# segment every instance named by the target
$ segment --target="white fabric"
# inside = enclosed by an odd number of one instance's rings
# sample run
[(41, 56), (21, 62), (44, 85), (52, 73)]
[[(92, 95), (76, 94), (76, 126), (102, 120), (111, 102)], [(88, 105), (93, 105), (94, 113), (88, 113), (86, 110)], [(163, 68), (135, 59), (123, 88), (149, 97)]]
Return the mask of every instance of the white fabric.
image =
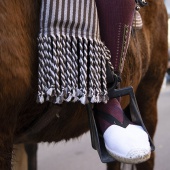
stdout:
[(145, 157), (146, 155), (150, 155), (151, 150), (149, 141), (147, 133), (144, 131), (142, 127), (137, 125), (133, 125), (129, 124), (126, 128), (122, 128), (122, 127), (116, 125), (112, 125), (105, 131), (104, 136), (105, 145), (107, 149), (111, 154), (111, 155), (115, 155), (119, 157), (121, 157), (125, 159), (135, 159), (139, 157)]
[(98, 14), (95, 0), (42, 0), (41, 4), (40, 25), (40, 29), (38, 39), (39, 64), (38, 67), (38, 91), (37, 102), (40, 103), (47, 101), (57, 104), (61, 104), (64, 102), (74, 102), (79, 101), (83, 104), (87, 104), (89, 102), (93, 103), (108, 102), (108, 95), (106, 77), (106, 62), (114, 73), (114, 69), (110, 61), (111, 57), (110, 52), (101, 40), (100, 35)]

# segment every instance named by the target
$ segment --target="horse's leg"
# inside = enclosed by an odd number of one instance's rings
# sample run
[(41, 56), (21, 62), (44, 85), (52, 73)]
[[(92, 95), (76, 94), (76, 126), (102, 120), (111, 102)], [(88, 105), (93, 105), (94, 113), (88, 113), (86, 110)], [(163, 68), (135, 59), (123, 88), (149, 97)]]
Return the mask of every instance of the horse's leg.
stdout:
[(0, 123), (1, 121), (0, 126), (0, 169), (3, 170), (11, 170), (11, 162), (12, 156), (13, 140), (13, 125), (12, 127), (13, 123), (13, 119), (9, 117), (11, 116), (6, 117), (6, 119), (1, 119), (7, 115), (1, 115), (1, 112), (0, 115)]
[(120, 163), (116, 161), (115, 162), (107, 163), (107, 170), (120, 170)]
[[(156, 104), (159, 91), (159, 88), (154, 88), (151, 85), (152, 82), (154, 86), (155, 81), (150, 80), (149, 79), (147, 84), (147, 80), (145, 81), (143, 81), (139, 86), (137, 93), (137, 99), (140, 111), (144, 122), (150, 135), (151, 135), (151, 138), (153, 138), (155, 131), (157, 123), (157, 108)], [(139, 166), (137, 166), (139, 170), (141, 169), (141, 170), (145, 168), (145, 170), (152, 170), (154, 165), (154, 152), (153, 154), (152, 152), (151, 157), (148, 161), (138, 165)]]
[(14, 145), (14, 150), (12, 166), (13, 166), (13, 170), (37, 170), (37, 144), (22, 144), (18, 145)]
[[(9, 79), (8, 83), (7, 84), (5, 77), (3, 80), (2, 76), (4, 76), (0, 69), (0, 74), (3, 81), (0, 80), (0, 90), (0, 170), (11, 170), (11, 165), (13, 146), (13, 139), (16, 125), (17, 119), (17, 113), (19, 109), (20, 111), (20, 100), (18, 100), (18, 98), (14, 91), (17, 89), (15, 85), (15, 83), (11, 83)], [(20, 89), (20, 86), (16, 85), (18, 86), (18, 89)], [(8, 74), (7, 77), (9, 76)]]
[[(11, 168), (12, 153), (13, 145), (13, 138), (15, 127), (17, 120), (17, 114), (16, 114), (19, 107), (16, 107), (20, 104), (16, 103), (17, 99), (17, 97), (13, 96), (12, 98), (12, 94), (14, 90), (12, 85), (14, 84), (10, 82), (6, 83), (5, 79), (2, 78), (1, 69), (0, 70), (0, 170), (10, 170)], [(7, 93), (10, 91), (11, 91), (11, 93)], [(1, 81), (1, 77), (3, 81)], [(11, 84), (10, 86), (7, 85)]]
[(13, 154), (13, 160), (12, 164), (13, 170), (28, 170), (27, 157), (24, 146), (24, 144), (20, 144), (18, 145), (14, 145)]
[[(152, 66), (151, 64), (146, 75), (139, 85), (136, 95), (140, 111), (144, 122), (148, 131), (151, 136), (152, 139), (153, 137), (156, 129), (157, 121), (157, 102), (158, 96), (160, 92), (161, 87), (165, 73), (166, 70), (166, 54), (162, 53), (162, 55), (165, 55), (165, 57), (160, 58), (158, 54), (156, 59), (160, 61), (157, 61), (154, 59)], [(140, 170), (144, 170), (142, 169), (149, 170), (153, 170), (154, 166), (154, 153), (152, 153), (151, 157), (148, 161), (141, 164), (137, 165), (137, 169)]]
[(28, 170), (37, 170), (37, 152), (38, 144), (25, 144), (25, 149), (27, 154), (28, 160)]
[[(20, 109), (21, 108), (20, 105), (24, 99), (25, 98), (25, 94), (23, 98), (21, 96), (19, 97), (19, 93), (21, 86), (15, 85), (14, 81), (12, 79), (10, 82), (10, 79), (8, 83), (2, 82), (0, 81), (1, 82), (0, 85), (1, 87), (1, 83), (4, 83), (2, 91), (0, 87), (0, 170), (11, 170), (12, 151), (13, 149), (13, 139), (17, 122), (17, 116)], [(16, 91), (17, 91), (18, 88), (18, 91), (16, 95), (15, 92)], [(20, 97), (23, 99), (21, 101)], [(20, 82), (16, 83), (19, 84), (19, 83)]]

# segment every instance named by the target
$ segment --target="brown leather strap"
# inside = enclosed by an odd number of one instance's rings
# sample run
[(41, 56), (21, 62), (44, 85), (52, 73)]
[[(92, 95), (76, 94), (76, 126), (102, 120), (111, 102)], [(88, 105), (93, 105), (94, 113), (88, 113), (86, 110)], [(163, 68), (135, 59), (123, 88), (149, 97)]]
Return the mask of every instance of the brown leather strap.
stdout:
[(17, 136), (14, 140), (15, 145), (17, 143), (23, 143), (27, 141), (34, 135), (38, 133), (42, 130), (47, 126), (49, 125), (51, 121), (55, 119), (57, 117), (56, 112), (56, 111), (53, 106), (54, 106), (53, 104), (49, 104), (47, 108), (45, 110), (43, 114), (42, 112), (42, 116), (36, 121), (32, 127), (28, 127), (28, 128), (24, 133), (19, 136)]

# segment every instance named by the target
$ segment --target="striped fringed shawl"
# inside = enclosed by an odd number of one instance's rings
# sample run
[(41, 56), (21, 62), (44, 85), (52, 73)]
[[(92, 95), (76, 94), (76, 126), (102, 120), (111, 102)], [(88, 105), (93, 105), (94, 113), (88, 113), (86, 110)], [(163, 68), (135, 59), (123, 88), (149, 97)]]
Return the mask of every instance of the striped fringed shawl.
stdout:
[(37, 101), (41, 103), (48, 101), (58, 104), (60, 104), (64, 101), (79, 101), (83, 104), (90, 102), (94, 103), (103, 102), (107, 102), (108, 99), (107, 94), (106, 71), (106, 61), (111, 67), (110, 58), (110, 53), (104, 44), (101, 42), (98, 17), (95, 0), (42, 0), (40, 20), (40, 31), (38, 39), (39, 59), (39, 67), (38, 74), (39, 78), (38, 87), (38, 96)]

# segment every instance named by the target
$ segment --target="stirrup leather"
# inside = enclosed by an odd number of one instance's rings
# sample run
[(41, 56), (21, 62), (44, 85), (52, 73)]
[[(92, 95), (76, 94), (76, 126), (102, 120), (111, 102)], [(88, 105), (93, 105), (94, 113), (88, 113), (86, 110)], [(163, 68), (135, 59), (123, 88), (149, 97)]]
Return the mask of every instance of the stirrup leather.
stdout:
[[(138, 107), (134, 92), (133, 93), (133, 89), (130, 85), (130, 87), (128, 87), (120, 89), (116, 89), (112, 88), (108, 90), (109, 99), (110, 98), (117, 98), (123, 96), (129, 95), (130, 99), (129, 108), (131, 119), (132, 122), (143, 127), (143, 128), (146, 132), (148, 134), (151, 150), (154, 151), (155, 149), (155, 147), (149, 134), (144, 124), (139, 110)], [(101, 160), (103, 163), (107, 163), (115, 161), (115, 159), (110, 156), (107, 151), (105, 147), (104, 140), (102, 136), (100, 135), (99, 134), (94, 116), (94, 113), (91, 105), (90, 102), (87, 106), (89, 120), (89, 124), (91, 137), (91, 143), (93, 148), (98, 151), (99, 156)]]

